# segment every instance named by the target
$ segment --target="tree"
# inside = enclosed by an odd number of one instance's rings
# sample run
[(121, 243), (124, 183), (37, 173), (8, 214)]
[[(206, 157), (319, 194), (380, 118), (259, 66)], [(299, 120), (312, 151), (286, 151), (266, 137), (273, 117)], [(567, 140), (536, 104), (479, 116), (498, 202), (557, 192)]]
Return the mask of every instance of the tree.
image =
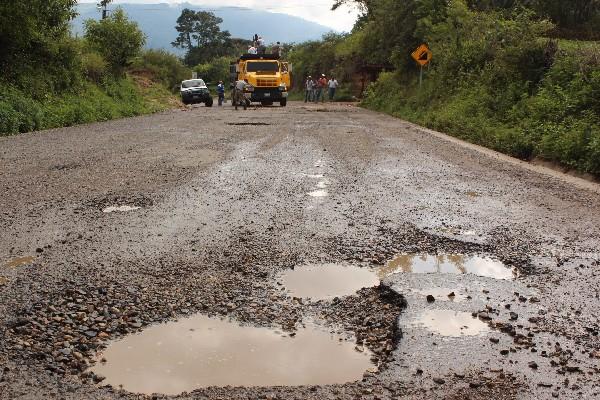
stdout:
[(189, 9), (184, 9), (177, 21), (176, 29), (179, 33), (178, 38), (171, 44), (175, 47), (187, 50), (185, 60), (187, 64), (191, 66), (208, 62), (215, 58), (231, 54), (233, 47), (231, 36), (228, 31), (221, 31), (219, 25), (224, 21), (210, 12), (200, 11), (197, 12)]
[(69, 22), (75, 15), (74, 7), (77, 2), (76, 0), (44, 0), (10, 1), (0, 1), (0, 72), (0, 76), (9, 79), (27, 66), (35, 67), (44, 64), (52, 63), (59, 50), (59, 44), (64, 40), (68, 39)]
[(136, 23), (128, 20), (127, 16), (121, 8), (118, 8), (107, 18), (100, 21), (92, 20), (85, 21), (85, 38), (89, 46), (103, 56), (115, 73), (121, 74), (132, 58), (138, 55), (145, 43), (145, 36)]

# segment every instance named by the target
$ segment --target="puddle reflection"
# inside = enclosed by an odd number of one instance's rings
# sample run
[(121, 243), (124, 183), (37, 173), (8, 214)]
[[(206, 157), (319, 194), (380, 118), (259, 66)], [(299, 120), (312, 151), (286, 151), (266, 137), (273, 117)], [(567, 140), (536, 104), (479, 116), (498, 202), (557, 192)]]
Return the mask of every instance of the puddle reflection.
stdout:
[(365, 371), (373, 366), (368, 350), (362, 353), (355, 350), (354, 340), (344, 340), (316, 327), (308, 327), (298, 330), (294, 337), (285, 336), (271, 329), (241, 326), (233, 322), (201, 316), (194, 317), (151, 327), (140, 333), (112, 343), (102, 355), (108, 361), (92, 367), (92, 371), (107, 377), (105, 382), (117, 387), (121, 385), (128, 391), (149, 394), (153, 393), (176, 394), (204, 387), (217, 386), (278, 386), (321, 385), (351, 382), (361, 379)]
[(413, 325), (421, 326), (432, 332), (436, 333), (443, 336), (453, 337), (470, 336), (476, 336), (488, 332), (490, 329), (487, 324), (474, 317), (469, 313), (465, 312), (460, 312), (449, 310), (425, 310), (418, 318), (413, 321)]
[(311, 298), (316, 300), (332, 298), (338, 296), (350, 295), (363, 288), (376, 286), (380, 283), (376, 273), (368, 269), (349, 265), (329, 264), (323, 264), (321, 265), (312, 265), (297, 267), (293, 270), (286, 271), (282, 276), (284, 287), (289, 291), (292, 296), (304, 298)]
[(395, 257), (379, 270), (379, 276), (384, 277), (396, 273), (436, 273), (459, 274), (472, 274), (480, 276), (506, 280), (513, 279), (515, 275), (514, 271), (499, 261), (489, 257), (475, 256), (470, 256), (455, 254), (436, 255), (420, 254), (402, 254)]

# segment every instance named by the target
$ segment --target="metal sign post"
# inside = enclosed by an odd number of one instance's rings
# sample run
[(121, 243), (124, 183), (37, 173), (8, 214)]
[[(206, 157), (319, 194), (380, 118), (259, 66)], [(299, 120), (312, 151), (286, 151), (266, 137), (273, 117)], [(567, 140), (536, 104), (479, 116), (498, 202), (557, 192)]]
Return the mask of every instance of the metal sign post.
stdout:
[(414, 60), (420, 65), (419, 86), (422, 87), (423, 75), (423, 67), (429, 64), (432, 58), (432, 53), (426, 44), (423, 44), (417, 48), (411, 55)]

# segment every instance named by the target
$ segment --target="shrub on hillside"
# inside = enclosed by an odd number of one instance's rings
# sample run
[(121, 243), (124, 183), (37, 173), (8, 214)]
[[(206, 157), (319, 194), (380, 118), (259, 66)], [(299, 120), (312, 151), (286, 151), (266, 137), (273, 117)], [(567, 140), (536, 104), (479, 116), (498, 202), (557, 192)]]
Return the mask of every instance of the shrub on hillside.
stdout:
[(191, 77), (191, 70), (183, 64), (183, 63), (176, 55), (164, 50), (145, 50), (134, 61), (132, 65), (133, 70), (140, 73), (149, 72), (152, 74), (154, 79), (159, 81), (171, 90), (174, 90), (178, 84), (182, 81)]
[(125, 68), (134, 57), (138, 55), (145, 43), (145, 35), (139, 28), (137, 23), (129, 20), (124, 12), (121, 8), (117, 8), (108, 18), (98, 21), (89, 19), (85, 23), (85, 38), (90, 48), (102, 55), (116, 75), (121, 75)]
[(83, 54), (82, 59), (82, 66), (85, 74), (87, 78), (91, 81), (96, 83), (100, 83), (103, 77), (107, 74), (108, 70), (108, 64), (104, 58), (99, 54), (95, 52), (91, 52)]

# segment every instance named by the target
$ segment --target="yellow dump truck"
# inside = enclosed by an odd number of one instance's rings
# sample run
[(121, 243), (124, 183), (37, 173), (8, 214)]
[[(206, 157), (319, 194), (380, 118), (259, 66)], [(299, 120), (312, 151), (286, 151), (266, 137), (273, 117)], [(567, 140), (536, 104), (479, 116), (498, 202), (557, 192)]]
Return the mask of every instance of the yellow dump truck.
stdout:
[(291, 78), (292, 68), (291, 64), (280, 60), (279, 55), (267, 54), (244, 54), (237, 61), (230, 63), (230, 74), (231, 86), (234, 87), (236, 82), (241, 80), (246, 82), (246, 87), (244, 91), (244, 95), (248, 103), (255, 102), (259, 102), (263, 105), (271, 105), (277, 102), (283, 107), (287, 105), (288, 92), (291, 88)]

